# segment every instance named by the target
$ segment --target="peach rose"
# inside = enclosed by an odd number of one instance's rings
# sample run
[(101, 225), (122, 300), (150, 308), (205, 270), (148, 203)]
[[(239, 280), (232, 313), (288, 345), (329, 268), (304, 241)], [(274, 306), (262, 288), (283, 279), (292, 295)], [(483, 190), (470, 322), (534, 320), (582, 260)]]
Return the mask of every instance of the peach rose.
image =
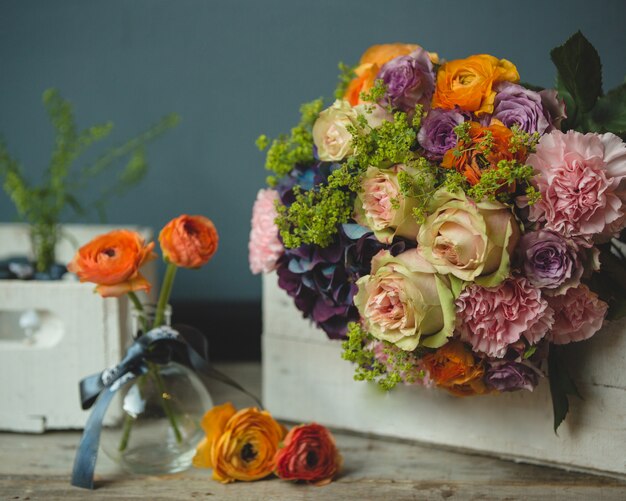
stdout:
[(427, 262), (416, 249), (410, 249), (394, 257), (388, 250), (382, 250), (372, 258), (371, 275), (362, 276), (356, 283), (358, 291), (354, 298), (354, 303), (359, 312), (365, 329), (377, 339), (390, 342), (405, 351), (412, 351), (419, 345), (434, 348), (442, 346), (453, 333), (455, 321), (454, 302), (452, 287), (449, 277), (439, 276), (432, 265)]
[(97, 284), (95, 290), (103, 297), (118, 297), (125, 293), (133, 291), (144, 291), (149, 292), (151, 285), (139, 271), (144, 264), (156, 258), (156, 254), (152, 251), (154, 243), (145, 244), (144, 240), (138, 233), (127, 230), (116, 230), (97, 237), (87, 244), (81, 247), (68, 266), (69, 271), (76, 274), (81, 282), (91, 282)]
[(362, 190), (358, 192), (355, 201), (354, 219), (358, 223), (371, 229), (377, 239), (381, 242), (390, 244), (396, 235), (412, 240), (416, 238), (419, 228), (412, 211), (417, 205), (417, 199), (401, 195), (400, 185), (398, 177), (399, 172), (414, 173), (415, 169), (402, 164), (397, 164), (387, 169), (383, 169), (370, 166), (365, 173), (361, 186)]
[(188, 268), (199, 268), (210, 260), (218, 248), (218, 234), (211, 220), (203, 216), (181, 215), (168, 223), (160, 232), (159, 240), (165, 259), (179, 267)]
[(286, 433), (286, 429), (272, 418), (268, 411), (261, 411), (256, 408), (245, 408), (236, 413), (232, 404), (228, 403), (214, 408), (207, 412), (202, 421), (202, 426), (206, 433), (206, 437), (198, 446), (194, 460), (194, 466), (213, 468), (213, 478), (223, 483), (229, 483), (236, 480), (249, 481), (261, 479), (271, 474), (275, 466), (274, 459), (280, 443)]
[(490, 287), (497, 285), (508, 276), (510, 268), (510, 254), (515, 248), (520, 236), (520, 228), (510, 208), (500, 203), (486, 200), (477, 203), (465, 195), (462, 191), (451, 192), (442, 187), (433, 195), (430, 206), (430, 214), (420, 228), (417, 238), (419, 253), (441, 274), (451, 274), (464, 281), (475, 282), (482, 286)]
[(325, 485), (331, 482), (341, 467), (342, 459), (336, 447), (335, 440), (328, 429), (315, 423), (293, 427), (285, 437), (284, 445), (278, 452), (275, 459), (276, 467), (276, 475), (283, 480), (301, 480), (317, 486)]
[(433, 108), (453, 109), (458, 106), (461, 110), (473, 112), (478, 116), (489, 114), (493, 112), (496, 93), (493, 88), (498, 83), (507, 81), (515, 83), (519, 81), (519, 74), (514, 64), (504, 59), (498, 59), (490, 55), (472, 55), (465, 59), (454, 60), (443, 64), (438, 71), (436, 88), (432, 104)]

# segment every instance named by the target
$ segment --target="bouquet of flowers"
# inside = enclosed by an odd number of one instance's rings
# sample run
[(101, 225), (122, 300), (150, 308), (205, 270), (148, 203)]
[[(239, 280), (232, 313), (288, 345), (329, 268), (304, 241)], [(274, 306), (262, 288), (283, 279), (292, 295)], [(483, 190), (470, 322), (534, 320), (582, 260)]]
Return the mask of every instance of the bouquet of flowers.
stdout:
[(301, 121), (291, 132), (272, 141), (261, 135), (257, 146), (267, 150), (268, 188), (260, 191), (254, 207), (249, 247), (252, 272), (277, 272), (279, 286), (292, 297), (298, 309), (332, 338), (344, 340), (344, 358), (356, 364), (356, 379), (376, 381), (389, 390), (399, 383), (438, 387), (460, 396), (534, 389), (541, 377), (548, 376), (553, 397), (556, 430), (568, 411), (568, 396), (577, 393), (562, 357), (562, 345), (588, 339), (600, 329), (607, 318), (623, 313), (626, 263), (621, 244), (626, 221), (626, 83), (603, 95), (599, 55), (579, 32), (550, 54), (558, 72), (557, 89), (543, 89), (521, 82), (516, 66), (508, 60), (482, 54), (448, 62), (416, 45), (398, 44), (370, 46), (354, 69), (343, 65), (334, 103), (325, 109), (321, 99), (301, 106)]

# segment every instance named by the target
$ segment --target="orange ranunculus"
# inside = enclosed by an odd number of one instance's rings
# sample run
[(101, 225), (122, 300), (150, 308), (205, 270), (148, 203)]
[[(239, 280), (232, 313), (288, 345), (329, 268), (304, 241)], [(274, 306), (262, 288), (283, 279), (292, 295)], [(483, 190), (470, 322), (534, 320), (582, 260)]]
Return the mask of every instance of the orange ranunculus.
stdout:
[(342, 458), (337, 449), (334, 438), (328, 429), (316, 423), (312, 423), (293, 427), (285, 438), (283, 447), (278, 451), (275, 461), (276, 465), (276, 475), (280, 478), (286, 480), (296, 480), (305, 481), (314, 485), (321, 486), (330, 483), (340, 470), (342, 462)]
[(461, 110), (473, 112), (478, 116), (493, 112), (493, 105), (496, 93), (493, 88), (497, 83), (505, 81), (512, 82), (519, 82), (519, 74), (514, 64), (504, 59), (498, 59), (493, 56), (484, 54), (471, 56), (465, 59), (454, 60), (444, 63), (440, 68), (437, 75), (437, 83), (432, 104), (433, 108), (453, 109), (458, 106)]
[(434, 352), (423, 357), (423, 362), (429, 373), (430, 378), (439, 386), (457, 396), (465, 396), (488, 393), (488, 391), (482, 379), (484, 371), (481, 365), (476, 363), (472, 354), (463, 343), (457, 340), (452, 340)]
[(194, 466), (198, 468), (212, 468), (211, 449), (213, 445), (221, 436), (230, 418), (236, 414), (236, 408), (229, 402), (224, 404), (215, 406), (204, 414), (201, 422), (201, 426), (205, 433), (205, 437), (198, 445), (192, 461)]
[(489, 127), (484, 127), (476, 122), (469, 122), (468, 134), (469, 140), (461, 138), (456, 147), (449, 150), (445, 153), (441, 166), (447, 168), (453, 168), (465, 176), (471, 185), (477, 184), (484, 170), (495, 168), (500, 160), (513, 160), (524, 161), (527, 151), (522, 147), (518, 147), (515, 152), (511, 152), (511, 141), (513, 134), (511, 130), (499, 123), (493, 123)]
[(356, 106), (361, 102), (360, 95), (363, 92), (368, 92), (374, 85), (376, 77), (381, 67), (390, 60), (400, 56), (407, 55), (415, 50), (420, 46), (408, 44), (395, 43), (389, 44), (375, 45), (366, 50), (360, 60), (359, 65), (354, 71), (356, 76), (349, 84), (344, 97), (349, 102), (351, 106)]
[(160, 232), (159, 240), (165, 259), (179, 267), (188, 268), (199, 268), (208, 262), (217, 250), (219, 237), (214, 225), (211, 220), (203, 216), (197, 216), (181, 215), (168, 223)]
[(231, 404), (224, 404), (213, 409), (205, 415), (202, 424), (208, 436), (198, 447), (193, 465), (213, 468), (213, 478), (223, 483), (229, 483), (236, 480), (249, 481), (261, 479), (271, 474), (275, 466), (274, 459), (280, 443), (286, 433), (286, 429), (281, 425), (266, 411), (261, 411), (255, 408), (247, 408), (235, 413)]
[(153, 242), (146, 245), (143, 238), (137, 233), (129, 230), (116, 230), (99, 236), (80, 248), (68, 266), (69, 271), (76, 274), (81, 282), (91, 282), (97, 284), (96, 290), (102, 297), (118, 297), (125, 293), (133, 291), (144, 291), (149, 292), (151, 285), (139, 271), (142, 265), (157, 257), (152, 250), (154, 246)]

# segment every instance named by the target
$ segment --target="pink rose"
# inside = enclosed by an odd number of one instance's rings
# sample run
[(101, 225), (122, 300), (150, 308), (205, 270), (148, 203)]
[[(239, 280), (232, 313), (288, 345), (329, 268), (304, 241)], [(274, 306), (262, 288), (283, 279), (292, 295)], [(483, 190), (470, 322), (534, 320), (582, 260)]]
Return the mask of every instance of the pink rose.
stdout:
[(542, 199), (529, 207), (529, 220), (543, 223), (546, 229), (555, 231), (567, 237), (578, 237), (589, 238), (602, 233), (605, 237), (615, 235), (625, 226), (626, 216), (623, 209), (626, 193), (622, 182), (626, 176), (626, 146), (620, 138), (611, 133), (601, 134), (583, 134), (572, 130), (565, 133), (556, 130), (541, 138), (535, 153), (528, 157), (527, 163), (533, 166), (537, 175), (534, 180)]
[(608, 307), (606, 303), (599, 299), (597, 295), (584, 285), (579, 285), (578, 287), (568, 289), (566, 294), (549, 298), (550, 306), (555, 310), (555, 321), (551, 330), (550, 339), (553, 344), (566, 344), (587, 339), (594, 335), (602, 326)]
[(496, 287), (485, 288), (475, 285), (468, 286), (459, 296), (456, 302), (457, 320), (457, 330), (460, 335), (460, 339), (471, 344), (474, 350), (484, 353), (491, 357), (503, 358), (509, 346), (524, 336), (531, 345), (537, 343), (546, 335), (554, 320), (552, 310), (546, 300), (542, 298), (540, 290), (533, 287), (526, 278), (508, 278)]
[(249, 250), (249, 262), (251, 271), (255, 274), (263, 272), (266, 273), (275, 269), (277, 260), (282, 254), (284, 250), (283, 246), (278, 237), (278, 229), (275, 223), (277, 215), (275, 207), (275, 201), (278, 200), (278, 192), (268, 189), (261, 189), (258, 193), (253, 209), (250, 237), (248, 246)]

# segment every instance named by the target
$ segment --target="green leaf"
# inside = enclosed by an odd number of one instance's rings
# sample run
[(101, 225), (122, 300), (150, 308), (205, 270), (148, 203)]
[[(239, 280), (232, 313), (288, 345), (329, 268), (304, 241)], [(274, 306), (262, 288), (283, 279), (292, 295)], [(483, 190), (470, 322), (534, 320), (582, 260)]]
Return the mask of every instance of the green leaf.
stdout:
[(590, 114), (591, 130), (595, 132), (612, 132), (618, 135), (626, 134), (626, 82), (610, 91), (604, 96), (599, 99)]
[(551, 344), (548, 359), (548, 365), (549, 379), (554, 415), (554, 430), (556, 435), (558, 428), (565, 418), (569, 410), (569, 403), (568, 394), (582, 398), (569, 374), (565, 363), (562, 357), (562, 353), (561, 348)]
[(551, 58), (557, 69), (560, 82), (572, 97), (579, 111), (585, 113), (592, 109), (597, 100), (602, 94), (602, 71), (600, 58), (596, 50), (590, 42), (578, 31), (562, 45), (553, 49), (550, 54)]

